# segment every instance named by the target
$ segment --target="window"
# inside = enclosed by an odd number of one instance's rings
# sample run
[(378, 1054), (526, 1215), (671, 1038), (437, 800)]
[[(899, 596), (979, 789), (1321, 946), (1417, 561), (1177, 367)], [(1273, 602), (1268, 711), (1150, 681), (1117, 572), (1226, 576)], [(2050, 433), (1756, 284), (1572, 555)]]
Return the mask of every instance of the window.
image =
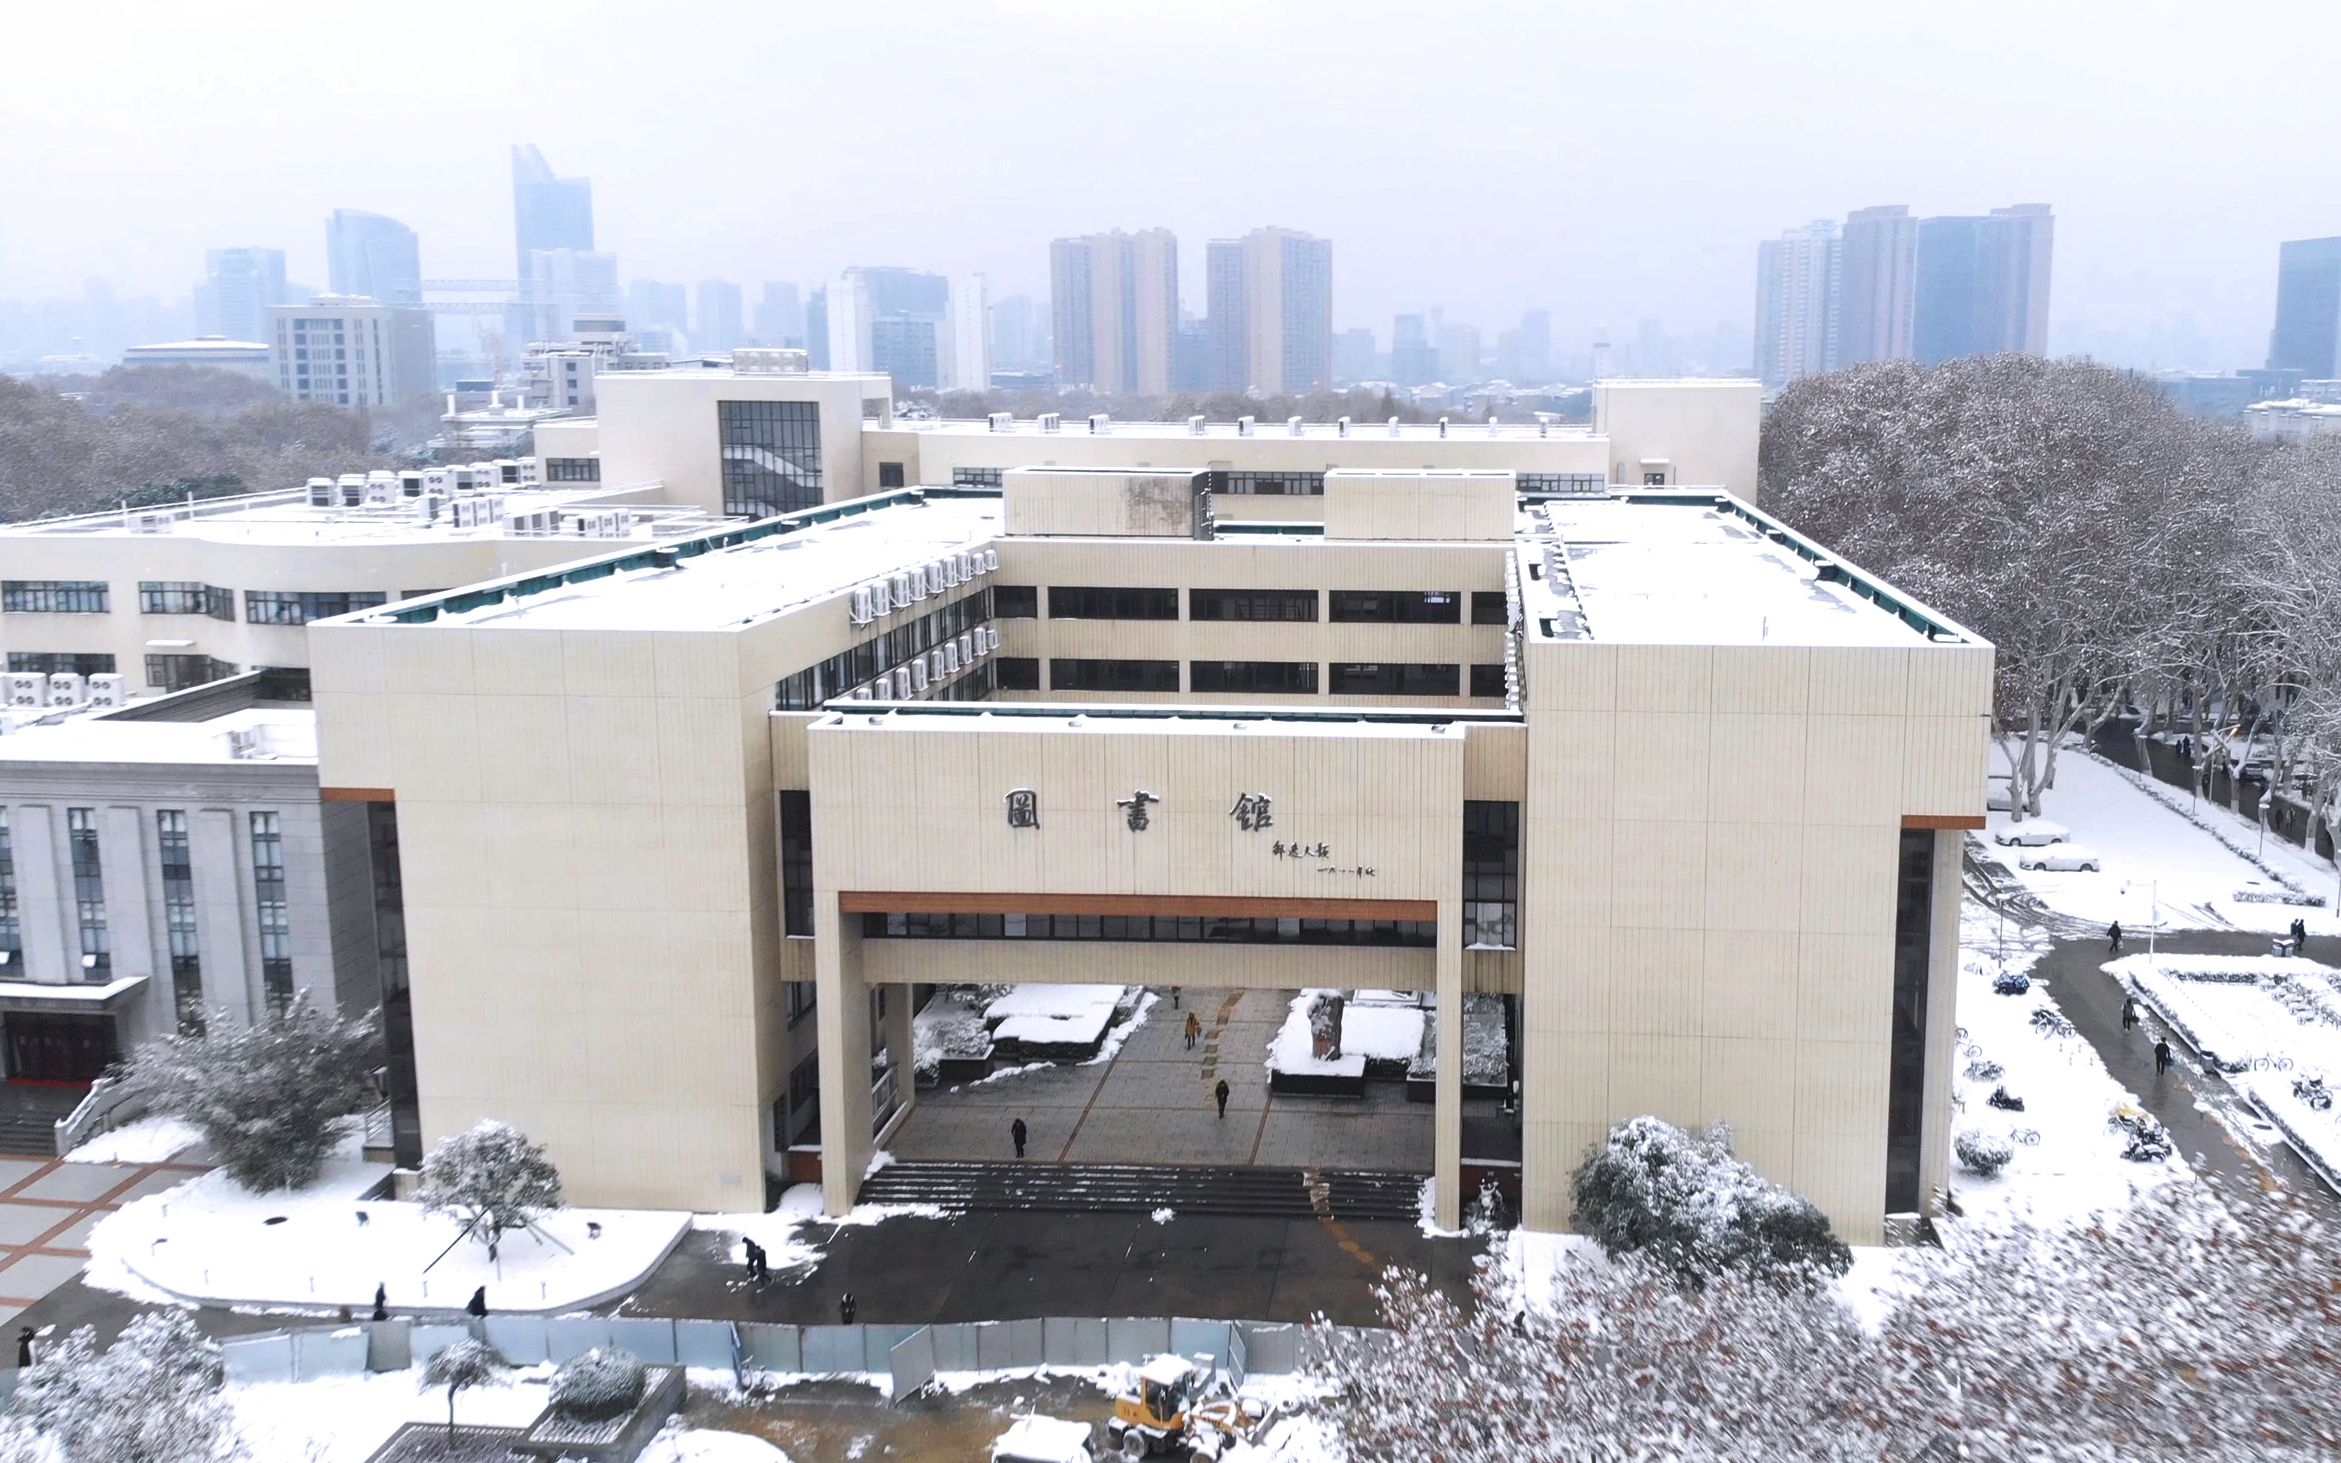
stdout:
[(1189, 684), (1192, 691), (1252, 694), (1317, 694), (1319, 666), (1314, 662), (1198, 661), (1189, 664)]
[(1003, 487), (1003, 469), (996, 467), (957, 467), (952, 470), (952, 485), (959, 486)]
[(48, 581), (0, 580), (0, 612), (31, 613), (79, 613), (104, 614), (110, 611), (110, 590), (105, 581)]
[(289, 949), (289, 912), (287, 904), (284, 855), (280, 816), (273, 812), (250, 813), (253, 878), (264, 995), (271, 1010), (280, 1014), (290, 1006), (293, 996), (293, 975)]
[(814, 934), (813, 865), (809, 792), (801, 790), (780, 790), (778, 796), (784, 927), (784, 933), (791, 936), (810, 936)]
[(146, 679), (151, 688), (173, 692), (190, 688), (236, 674), (235, 665), (206, 656), (191, 654), (153, 654), (145, 657)]
[(1059, 659), (1049, 661), (1050, 690), (1055, 691), (1122, 692), (1177, 692), (1180, 688), (1179, 662), (1172, 660)]
[(1039, 660), (1034, 657), (995, 657), (990, 663), (996, 672), (998, 690), (1038, 691), (1040, 687)]
[(1324, 491), (1324, 472), (1228, 471), (1219, 475), (1223, 482), (1215, 485), (1215, 490), (1234, 495), (1304, 495), (1321, 496)]
[(1464, 804), (1462, 914), (1465, 945), (1511, 948), (1517, 947), (1520, 805), (1517, 801), (1473, 801)]
[(1469, 669), (1469, 695), (1474, 698), (1501, 699), (1508, 695), (1505, 663), (1473, 663)]
[(1330, 620), (1334, 623), (1432, 623), (1455, 624), (1460, 622), (1462, 597), (1459, 591), (1357, 591), (1335, 590), (1330, 592)]
[(1663, 469), (1654, 469), (1643, 472), (1643, 484), (1647, 487), (1662, 487), (1667, 485), (1668, 479), (1668, 472)]
[(201, 1035), (205, 1029), (198, 929), (187, 818), (182, 810), (158, 810), (156, 814), (160, 871), (166, 923), (167, 949), (178, 1029), (182, 1035)]
[(786, 981), (787, 1021), (792, 1026), (814, 1011), (817, 1003), (817, 983), (812, 981)]
[(173, 581), (162, 582), (142, 581), (139, 587), (141, 613), (150, 614), (175, 614), (204, 615), (232, 622), (235, 617), (232, 591), (197, 582)]
[(1506, 591), (1474, 591), (1471, 596), (1471, 623), (1475, 625), (1492, 626), (1506, 626), (1510, 622)]
[(80, 940), (81, 966), (85, 980), (104, 981), (111, 978), (110, 943), (102, 875), (102, 863), (94, 809), (72, 808), (68, 810), (68, 832), (71, 870)]
[(1924, 1121), (1925, 1073), (1932, 937), (1935, 834), (1927, 830), (1905, 830), (1900, 835), (1890, 1037), (1885, 1210), (1888, 1214), (1918, 1212), (1922, 1199), (1921, 1147)]
[(260, 678), (255, 689), (255, 698), (262, 701), (304, 703), (312, 700), (310, 670), (299, 667), (258, 667)]
[(1031, 586), (998, 585), (993, 587), (994, 613), (999, 618), (1038, 618), (1038, 590)]
[(1316, 622), (1319, 614), (1319, 596), (1316, 590), (1249, 589), (1191, 589), (1189, 593), (1190, 619), (1198, 621), (1249, 621)]
[(314, 621), (381, 606), (388, 601), (383, 592), (313, 592), (245, 591), (245, 618), (249, 623), (259, 625), (301, 626)]
[(21, 930), (12, 839), (5, 808), (0, 808), (0, 954), (5, 954), (7, 965), (0, 968), (0, 974), (10, 978), (26, 978), (20, 967), (22, 956)]
[(818, 506), (824, 494), (818, 404), (800, 401), (723, 401), (717, 403), (725, 513), (759, 519)]
[(1048, 594), (1049, 618), (1058, 619), (1173, 620), (1179, 619), (1179, 593), (1178, 589), (1117, 586), (1051, 586)]
[(864, 938), (1055, 940), (1209, 943), (1345, 945), (1428, 947), (1435, 943), (1435, 922), (1149, 915), (1079, 915), (931, 913), (912, 914), (876, 913), (863, 915)]
[(880, 462), (879, 467), (879, 488), (884, 489), (898, 489), (905, 486), (905, 464), (898, 462)]
[(598, 483), (602, 478), (598, 457), (545, 457), (544, 462), (546, 482)]
[(1330, 666), (1330, 692), (1336, 695), (1419, 696), (1455, 697), (1458, 693), (1460, 669), (1454, 664), (1396, 663), (1336, 663)]
[(1599, 495), (1607, 491), (1605, 474), (1542, 473), (1522, 472), (1516, 474), (1516, 489), (1521, 492)]
[(817, 1130), (819, 1118), (819, 1068), (817, 1055), (805, 1057), (791, 1072), (789, 1098), (792, 1140), (804, 1138)]
[(67, 673), (83, 675), (110, 674), (116, 670), (116, 658), (110, 654), (39, 652), (11, 652), (8, 656), (8, 669), (12, 672), (29, 672), (46, 674)]
[[(992, 617), (992, 592), (987, 588), (957, 599), (782, 680), (775, 687), (774, 708), (780, 710), (812, 709), (984, 623)], [(983, 676), (963, 677), (950, 688), (949, 699), (974, 699), (974, 686)]]

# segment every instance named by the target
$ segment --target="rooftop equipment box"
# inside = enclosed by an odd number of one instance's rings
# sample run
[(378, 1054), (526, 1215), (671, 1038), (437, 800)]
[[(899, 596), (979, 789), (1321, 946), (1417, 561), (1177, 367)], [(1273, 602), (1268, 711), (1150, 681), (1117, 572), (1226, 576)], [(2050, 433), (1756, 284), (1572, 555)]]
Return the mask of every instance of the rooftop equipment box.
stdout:
[(1207, 539), (1212, 537), (1212, 515), (1207, 470), (1149, 470), (1030, 467), (1010, 469), (1003, 474), (1004, 524), (1007, 534), (1022, 536), (1155, 537)]

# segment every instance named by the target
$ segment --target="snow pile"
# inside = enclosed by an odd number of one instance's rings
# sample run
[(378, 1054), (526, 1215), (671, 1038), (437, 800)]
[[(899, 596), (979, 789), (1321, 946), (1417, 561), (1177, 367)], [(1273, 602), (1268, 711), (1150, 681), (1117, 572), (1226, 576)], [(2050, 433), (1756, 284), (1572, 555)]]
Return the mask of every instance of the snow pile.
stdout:
[(808, 1226), (826, 1226), (831, 1230), (874, 1225), (896, 1218), (953, 1219), (960, 1211), (933, 1204), (860, 1204), (841, 1217), (822, 1214), (822, 1191), (818, 1184), (796, 1184), (785, 1190), (772, 1212), (701, 1214), (690, 1216), (692, 1229), (733, 1236), (726, 1253), (734, 1264), (745, 1264), (745, 1241), (753, 1239), (766, 1250), (770, 1266), (775, 1270), (810, 1269), (822, 1260), (826, 1251), (803, 1236)]
[(387, 1174), (388, 1166), (334, 1160), (312, 1186), (298, 1191), (250, 1195), (223, 1172), (209, 1173), (131, 1204), (101, 1220), (90, 1236), (89, 1284), (147, 1300), (278, 1306), (370, 1306), (379, 1283), (393, 1306), (455, 1308), (482, 1285), (496, 1311), (545, 1311), (583, 1306), (630, 1288), (661, 1261), (685, 1231), (687, 1215), (654, 1211), (562, 1209), (543, 1216), (537, 1230), (508, 1232), (491, 1262), (487, 1246), (463, 1238), (461, 1222), (410, 1203), (359, 1200)]
[(1068, 1019), (1089, 1019), (1103, 1015), (1097, 1022), (1099, 1030), (1109, 1023), (1116, 1008), (1123, 1004), (1130, 988), (1118, 985), (1060, 984), (1037, 983), (1018, 985), (983, 1008), (983, 1021), (996, 1028), (1003, 1022), (1019, 1018)]
[(1101, 1041), (1113, 1015), (1113, 1008), (1109, 1005), (1087, 1008), (1074, 1014), (1057, 1016), (1028, 1015), (1011, 1017), (997, 1023), (993, 1033), (998, 1040), (1034, 1046), (1087, 1046)]
[(1321, 1058), (1314, 1055), (1315, 1043), (1312, 1016), (1319, 1005), (1331, 999), (1337, 992), (1306, 989), (1292, 1000), (1287, 1018), (1268, 1048), (1265, 1064), (1269, 1072), (1296, 1075), (1363, 1078), (1366, 1057), (1345, 1051), (1342, 1056)]
[(1427, 1025), (1423, 1008), (1413, 1004), (1384, 1004), (1352, 1000), (1344, 1004), (1339, 1049), (1346, 1055), (1353, 1055), (1375, 1062), (1411, 1062), (1422, 1045)]
[(638, 1457), (637, 1463), (789, 1463), (788, 1454), (769, 1442), (746, 1434), (720, 1430), (682, 1427), (671, 1423), (668, 1428), (655, 1437)]
[(1129, 1018), (1112, 1028), (1104, 1037), (1097, 1055), (1080, 1064), (1090, 1066), (1112, 1061), (1132, 1034), (1145, 1023), (1160, 997), (1149, 991), (1140, 999)]
[[(296, 1460), (300, 1463), (363, 1463), (395, 1429), (408, 1422), (446, 1423), (446, 1398), (443, 1390), (422, 1391), (412, 1369), (353, 1377), (328, 1378), (296, 1383), (260, 1383), (229, 1386), (226, 1390), (248, 1457), (265, 1460)], [(545, 1405), (551, 1368), (540, 1365), (513, 1372), (502, 1382), (465, 1390), (457, 1401), (457, 1420), (461, 1425), (522, 1427), (533, 1421)]]
[(938, 1071), (943, 1060), (977, 1060), (988, 1056), (993, 1042), (984, 1021), (980, 995), (974, 988), (960, 987), (938, 990), (923, 1008), (913, 1014), (914, 1062), (918, 1071), (930, 1075)]
[(165, 1115), (150, 1115), (92, 1137), (71, 1151), (65, 1161), (83, 1163), (163, 1163), (202, 1143), (200, 1132), (178, 1117)]
[(1314, 1416), (1302, 1415), (1280, 1419), (1269, 1425), (1260, 1441), (1239, 1443), (1221, 1456), (1225, 1463), (1340, 1463), (1346, 1455), (1331, 1424)]
[(1150, 1219), (1158, 1225), (1167, 1224), (1177, 1217), (1175, 1209), (1170, 1207), (1158, 1207), (1150, 1212)]

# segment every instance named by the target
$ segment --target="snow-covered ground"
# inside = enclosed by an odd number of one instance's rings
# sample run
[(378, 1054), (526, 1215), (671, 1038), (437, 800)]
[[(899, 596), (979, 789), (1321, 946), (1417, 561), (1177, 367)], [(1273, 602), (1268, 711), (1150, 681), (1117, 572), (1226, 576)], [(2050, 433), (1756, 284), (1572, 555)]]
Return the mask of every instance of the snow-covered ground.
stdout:
[(73, 1149), (66, 1161), (85, 1163), (162, 1163), (182, 1155), (202, 1143), (202, 1137), (192, 1126), (177, 1117), (158, 1115), (145, 1117), (97, 1135)]
[(745, 1262), (745, 1241), (752, 1238), (768, 1252), (768, 1263), (775, 1272), (817, 1266), (825, 1253), (810, 1236), (824, 1229), (833, 1234), (839, 1228), (872, 1225), (894, 1218), (953, 1218), (957, 1211), (933, 1204), (860, 1204), (841, 1217), (823, 1215), (820, 1185), (799, 1183), (787, 1189), (774, 1209), (767, 1213), (702, 1214), (690, 1216), (692, 1227), (700, 1231), (724, 1233), (733, 1237), (727, 1253), (734, 1263)]
[[(2102, 872), (2020, 870), (2017, 850), (1988, 842), (1991, 837), (2018, 826), (2005, 812), (1989, 813), (1985, 845), (1993, 857), (2052, 909), (2102, 926), (2117, 921), (2140, 933), (2159, 918), (2161, 928), (2227, 928), (2276, 933), (2303, 917), (2312, 936), (2341, 936), (2341, 921), (2331, 906), (2334, 867), (2271, 834), (2260, 856), (2304, 889), (2327, 897), (2325, 908), (2237, 899), (2242, 891), (2281, 892), (2269, 876), (2214, 835), (2136, 784), (2122, 771), (2072, 746), (2059, 754), (2055, 786), (2043, 795), (2043, 814), (2069, 829), (2070, 838), (2102, 856)], [(2190, 804), (2184, 792), (2157, 785), (2157, 790), (2254, 852), (2262, 850), (2258, 828), (2213, 803)]]
[(1311, 1020), (1312, 1009), (1336, 992), (1314, 989), (1301, 991), (1291, 1002), (1286, 1019), (1268, 1046), (1264, 1064), (1269, 1073), (1348, 1078), (1362, 1078), (1366, 1060), (1363, 1054), (1343, 1049), (1339, 1056), (1321, 1057), (1315, 1055), (1315, 1041)]
[(248, 1194), (224, 1172), (209, 1173), (131, 1204), (101, 1220), (90, 1236), (89, 1284), (145, 1299), (295, 1307), (371, 1305), (377, 1283), (386, 1287), (390, 1305), (459, 1308), (480, 1285), (497, 1311), (538, 1311), (573, 1308), (628, 1289), (665, 1257), (686, 1229), (689, 1215), (658, 1211), (562, 1209), (537, 1222), (544, 1237), (525, 1231), (506, 1233), (492, 1263), (485, 1245), (463, 1238), (459, 1220), (412, 1203), (358, 1199), (388, 1173), (387, 1165), (333, 1160), (315, 1184), (296, 1192)]

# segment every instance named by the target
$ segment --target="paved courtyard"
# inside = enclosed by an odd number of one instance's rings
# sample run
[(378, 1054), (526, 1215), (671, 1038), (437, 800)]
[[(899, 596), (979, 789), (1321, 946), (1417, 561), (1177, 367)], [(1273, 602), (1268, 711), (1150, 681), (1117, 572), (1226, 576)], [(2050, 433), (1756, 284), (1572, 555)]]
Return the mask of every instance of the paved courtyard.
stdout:
[(0, 1156), (0, 1323), (12, 1319), (79, 1273), (88, 1260), (87, 1237), (98, 1220), (122, 1205), (178, 1184), (205, 1170), (201, 1165), (162, 1163), (64, 1163), (52, 1157)]
[[(1109, 1061), (1000, 1076), (982, 1083), (921, 1090), (916, 1108), (887, 1146), (899, 1159), (943, 1161), (1013, 1157), (1010, 1123), (1021, 1116), (1029, 1128), (1029, 1158), (1050, 1162), (1308, 1166), (1429, 1173), (1434, 1163), (1431, 1105), (1407, 1101), (1401, 1083), (1369, 1083), (1367, 1097), (1298, 1097), (1268, 1092), (1266, 1050), (1286, 1018), (1293, 991), (1186, 990), (1177, 1008), (1164, 988), (1150, 1014)], [(1200, 1017), (1204, 1032), (1191, 1052), (1182, 1032), (1189, 1009)], [(1225, 1120), (1216, 1113), (1213, 1092), (1221, 1079), (1232, 1089)]]

